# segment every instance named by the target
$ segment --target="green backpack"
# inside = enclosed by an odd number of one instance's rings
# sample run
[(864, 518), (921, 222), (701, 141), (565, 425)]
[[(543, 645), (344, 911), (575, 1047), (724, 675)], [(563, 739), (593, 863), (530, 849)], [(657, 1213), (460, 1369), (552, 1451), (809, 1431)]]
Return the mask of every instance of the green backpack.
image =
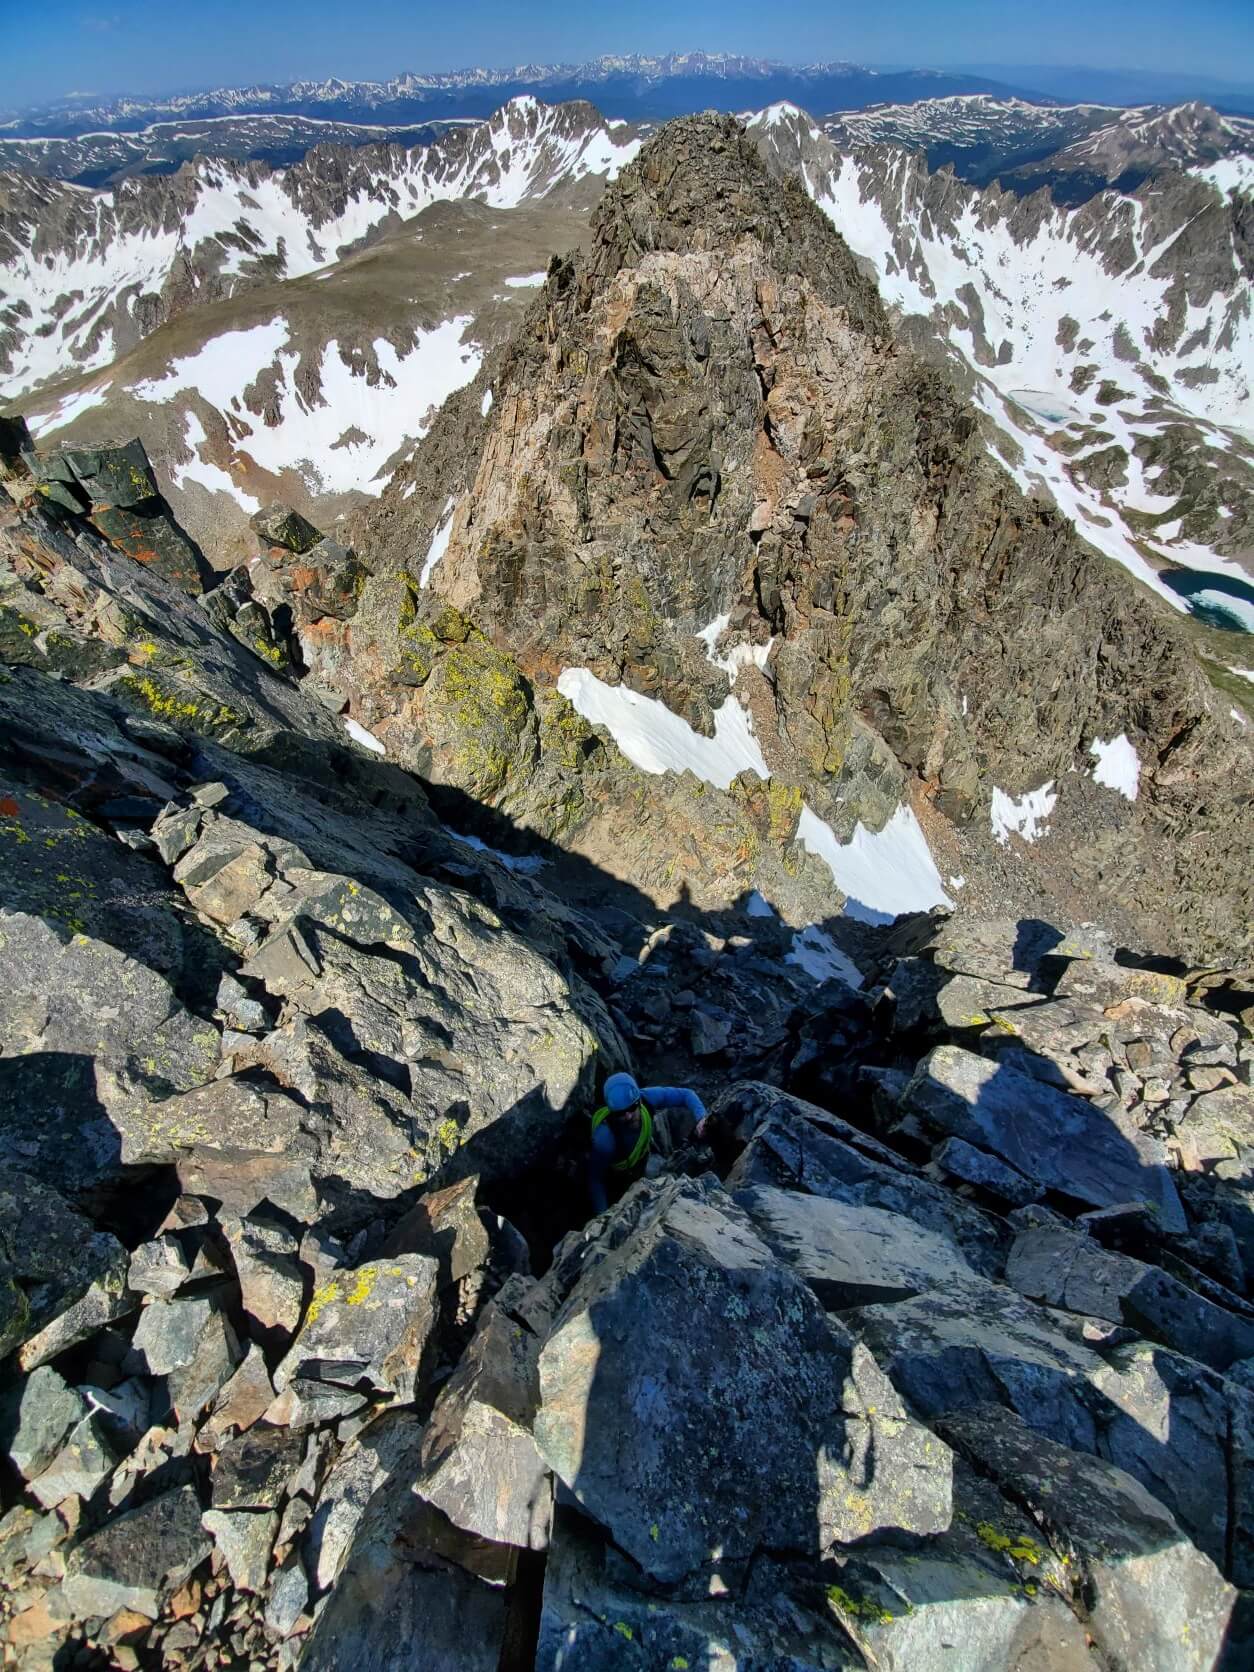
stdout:
[[(640, 1133), (635, 1145), (626, 1159), (611, 1163), (615, 1171), (631, 1171), (643, 1160), (651, 1145), (653, 1133), (653, 1122), (651, 1113), (642, 1102), (639, 1106), (641, 1112)], [(611, 1116), (607, 1106), (602, 1106), (591, 1116), (591, 1128), (593, 1132)]]

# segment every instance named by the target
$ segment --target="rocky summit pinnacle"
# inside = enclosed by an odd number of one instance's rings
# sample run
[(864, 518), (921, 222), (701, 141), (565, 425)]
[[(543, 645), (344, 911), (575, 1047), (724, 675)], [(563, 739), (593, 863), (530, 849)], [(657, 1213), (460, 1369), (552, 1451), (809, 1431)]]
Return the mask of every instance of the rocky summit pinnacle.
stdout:
[[(418, 614), (454, 604), (538, 687), (564, 665), (651, 696), (708, 734), (733, 684), (753, 714), (758, 766), (795, 799), (783, 836), (791, 841), (805, 805), (848, 837), (886, 826), (914, 779), (973, 842), (996, 846), (988, 808), (1063, 784), (1057, 816), (1069, 850), (1052, 877), (1042, 849), (1040, 887), (1057, 897), (1079, 888), (1117, 909), (1130, 937), (1197, 953), (1243, 941), (1249, 879), (1231, 837), (1251, 827), (1242, 782), (1249, 750), (1217, 703), (1183, 630), (1134, 584), (1088, 549), (1061, 515), (1024, 496), (986, 451), (977, 414), (942, 373), (896, 339), (872, 285), (833, 226), (793, 181), (773, 178), (734, 121), (709, 115), (673, 123), (654, 137), (605, 193), (586, 253), (556, 267), (493, 377), (490, 411), (451, 403), (418, 453), (413, 474), (359, 526), (400, 561), (413, 546), (442, 552)], [(448, 748), (447, 696), (438, 651), (409, 684), (380, 685), (367, 657), (350, 676), (402, 755), (432, 749), (432, 771), (470, 785)], [(1093, 740), (1126, 737), (1141, 763), (1140, 797), (1119, 815), (1122, 861), (1113, 866), (1101, 815), (1088, 802)], [(396, 667), (416, 629), (396, 621), (393, 586), (366, 586), (356, 641)], [(505, 772), (490, 794), (513, 818), (539, 822), (526, 772)], [(518, 728), (533, 705), (520, 686)], [(619, 831), (612, 845), (626, 857), (632, 837)]]
[[(366, 152), (310, 153), (297, 173), (222, 171), (124, 199), (224, 215), (205, 259), (230, 297), (158, 296), (128, 263), (99, 329), (140, 333), (134, 360), (0, 420), (0, 1638), (5, 1665), (322, 1672), (729, 1669), (1236, 1672), (1254, 1652), (1254, 968), (1250, 967), (1250, 743), (1238, 662), (1136, 574), (1097, 549), (990, 444), (992, 302), (937, 300), (948, 324), (982, 315), (970, 380), (861, 248), (845, 168), (800, 112), (687, 117), (639, 141), (589, 112), (516, 101), (495, 121), (418, 156), (389, 147), (375, 198)], [(1024, 232), (999, 198), (905, 161), (927, 203), (894, 269), (950, 281), (976, 235)], [(1169, 195), (1194, 241), (1239, 213), (1195, 179)], [(1144, 215), (1096, 201), (1080, 224), (1132, 239)], [(38, 357), (56, 346), (10, 309), (8, 348)], [(1102, 356), (1097, 324), (1073, 321), (1058, 354)], [(1142, 470), (1125, 390), (1101, 408)], [(173, 270), (141, 227), (134, 231), (161, 292)], [(604, 1117), (618, 1078), (644, 1107)], [(927, 240), (947, 214), (949, 267)]]

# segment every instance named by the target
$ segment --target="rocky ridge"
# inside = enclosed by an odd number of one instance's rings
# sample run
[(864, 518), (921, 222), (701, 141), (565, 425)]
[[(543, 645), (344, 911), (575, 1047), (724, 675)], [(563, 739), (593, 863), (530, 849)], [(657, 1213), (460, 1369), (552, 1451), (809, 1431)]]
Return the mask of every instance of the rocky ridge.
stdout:
[[(1213, 845), (1241, 834), (1198, 758), (1218, 747), (1209, 699), (1172, 624), (993, 469), (947, 386), (894, 342), (874, 290), (799, 188), (773, 186), (734, 125), (699, 119), (655, 141), (604, 206), (587, 256), (555, 266), (508, 355), (433, 428), (377, 539), (345, 547), (281, 506), (256, 515), (257, 557), (220, 580), (163, 560), (118, 512), (178, 536), (142, 449), (38, 450), (15, 423), (0, 429), (0, 476), (16, 507), (0, 519), (0, 1039), (0, 1268), (3, 1638), (14, 1665), (339, 1667), (424, 1662), (432, 1666), (930, 1668), (955, 1649), (969, 1665), (1239, 1667), (1249, 1656), (1254, 1563), (1253, 971), (1219, 955), (1223, 902), (1180, 893), (1178, 941), (1210, 939), (1207, 967), (1131, 952), (1121, 933), (969, 909), (849, 926), (825, 865), (798, 840), (803, 789), (838, 822), (903, 794), (930, 683), (949, 732), (985, 701), (970, 747), (1035, 760), (1048, 707), (1037, 686), (993, 728), (1002, 667), (948, 688), (945, 672), (982, 639), (1016, 645), (1052, 610), (1079, 654), (1081, 608), (1102, 622), (1102, 657), (1053, 669), (1141, 744), (1147, 792), (1118, 839), (1169, 812), (1197, 832), (1195, 885), (1232, 886)], [(705, 723), (742, 689), (774, 770), (714, 786), (691, 774), (644, 774), (554, 688), (568, 645)], [(608, 1070), (694, 1083), (714, 1112), (707, 1131), (585, 1224), (585, 1120)], [(819, 983), (795, 959), (795, 926), (826, 915), (860, 964)], [(1152, 666), (1139, 714), (1194, 704), (1156, 762), (1124, 707)], [(580, 841), (600, 818), (620, 834), (614, 875)], [(956, 812), (964, 786), (937, 745), (934, 786)], [(885, 699), (847, 706), (869, 657)], [(753, 580), (709, 641), (733, 579)], [(601, 590), (580, 597), (577, 552)], [(964, 638), (958, 604), (985, 613)]]
[[(487, 416), (472, 396), (450, 403), (408, 467), (358, 525), (357, 543), (387, 554), (390, 571), (367, 584), (339, 679), (366, 723), (401, 762), (497, 804), (513, 819), (554, 834), (549, 800), (531, 796), (537, 760), (553, 759), (537, 694), (571, 668), (656, 700), (706, 736), (747, 703), (775, 800), (770, 833), (787, 845), (809, 809), (844, 841), (887, 826), (915, 780), (931, 806), (979, 839), (997, 796), (1059, 791), (1079, 822), (1068, 827), (1070, 888), (1124, 910), (1133, 943), (1230, 946), (1246, 920), (1230, 840), (1245, 816), (1246, 743), (1165, 610), (1086, 548), (1059, 514), (1023, 496), (985, 451), (976, 415), (945, 377), (896, 339), (876, 293), (846, 246), (793, 182), (774, 184), (733, 121), (697, 118), (671, 125), (612, 186), (594, 216), (588, 253), (554, 266), (517, 342), (492, 377)], [(450, 621), (468, 621), (492, 647), (502, 685), (490, 762), (458, 742), (457, 670), (469, 652), (443, 653)], [(1081, 812), (1094, 738), (1130, 740), (1143, 770), (1138, 797), (1093, 841)], [(1172, 921), (1150, 921), (1167, 875)], [(604, 849), (630, 855), (632, 834), (621, 827)], [(1187, 857), (1170, 832), (1189, 830)]]

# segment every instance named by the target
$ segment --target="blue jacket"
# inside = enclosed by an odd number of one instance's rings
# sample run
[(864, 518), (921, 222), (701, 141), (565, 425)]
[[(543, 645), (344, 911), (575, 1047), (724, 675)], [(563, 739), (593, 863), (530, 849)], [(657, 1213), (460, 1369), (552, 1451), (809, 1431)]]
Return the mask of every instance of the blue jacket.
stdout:
[[(634, 1137), (625, 1147), (611, 1120), (605, 1120), (592, 1132), (588, 1171), (588, 1186), (594, 1214), (604, 1212), (607, 1206), (607, 1176), (615, 1162), (625, 1159), (635, 1141)], [(688, 1088), (654, 1086), (636, 1089), (637, 1095), (634, 1101), (643, 1101), (651, 1112), (672, 1108), (686, 1108), (697, 1122), (705, 1118), (706, 1110), (700, 1098)], [(614, 1079), (626, 1079), (624, 1075)]]

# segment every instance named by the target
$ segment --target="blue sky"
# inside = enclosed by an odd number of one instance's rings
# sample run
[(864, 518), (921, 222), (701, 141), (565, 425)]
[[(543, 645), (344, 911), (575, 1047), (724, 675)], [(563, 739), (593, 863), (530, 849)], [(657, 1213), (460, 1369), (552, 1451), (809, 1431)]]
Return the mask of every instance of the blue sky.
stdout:
[(934, 0), (862, 0), (855, 5), (823, 0), (678, 0), (668, 5), (625, 0), (597, 7), (584, 0), (460, 0), (433, 5), (400, 0), (160, 0), (0, 0), (0, 105), (21, 106), (73, 92), (144, 92), (332, 75), (382, 78), (407, 68), (434, 70), (530, 61), (579, 60), (610, 52), (719, 49), (797, 62), (839, 58), (880, 65), (1075, 64), (1197, 73), (1225, 81), (1254, 82), (1254, 3), (1250, 0)]

